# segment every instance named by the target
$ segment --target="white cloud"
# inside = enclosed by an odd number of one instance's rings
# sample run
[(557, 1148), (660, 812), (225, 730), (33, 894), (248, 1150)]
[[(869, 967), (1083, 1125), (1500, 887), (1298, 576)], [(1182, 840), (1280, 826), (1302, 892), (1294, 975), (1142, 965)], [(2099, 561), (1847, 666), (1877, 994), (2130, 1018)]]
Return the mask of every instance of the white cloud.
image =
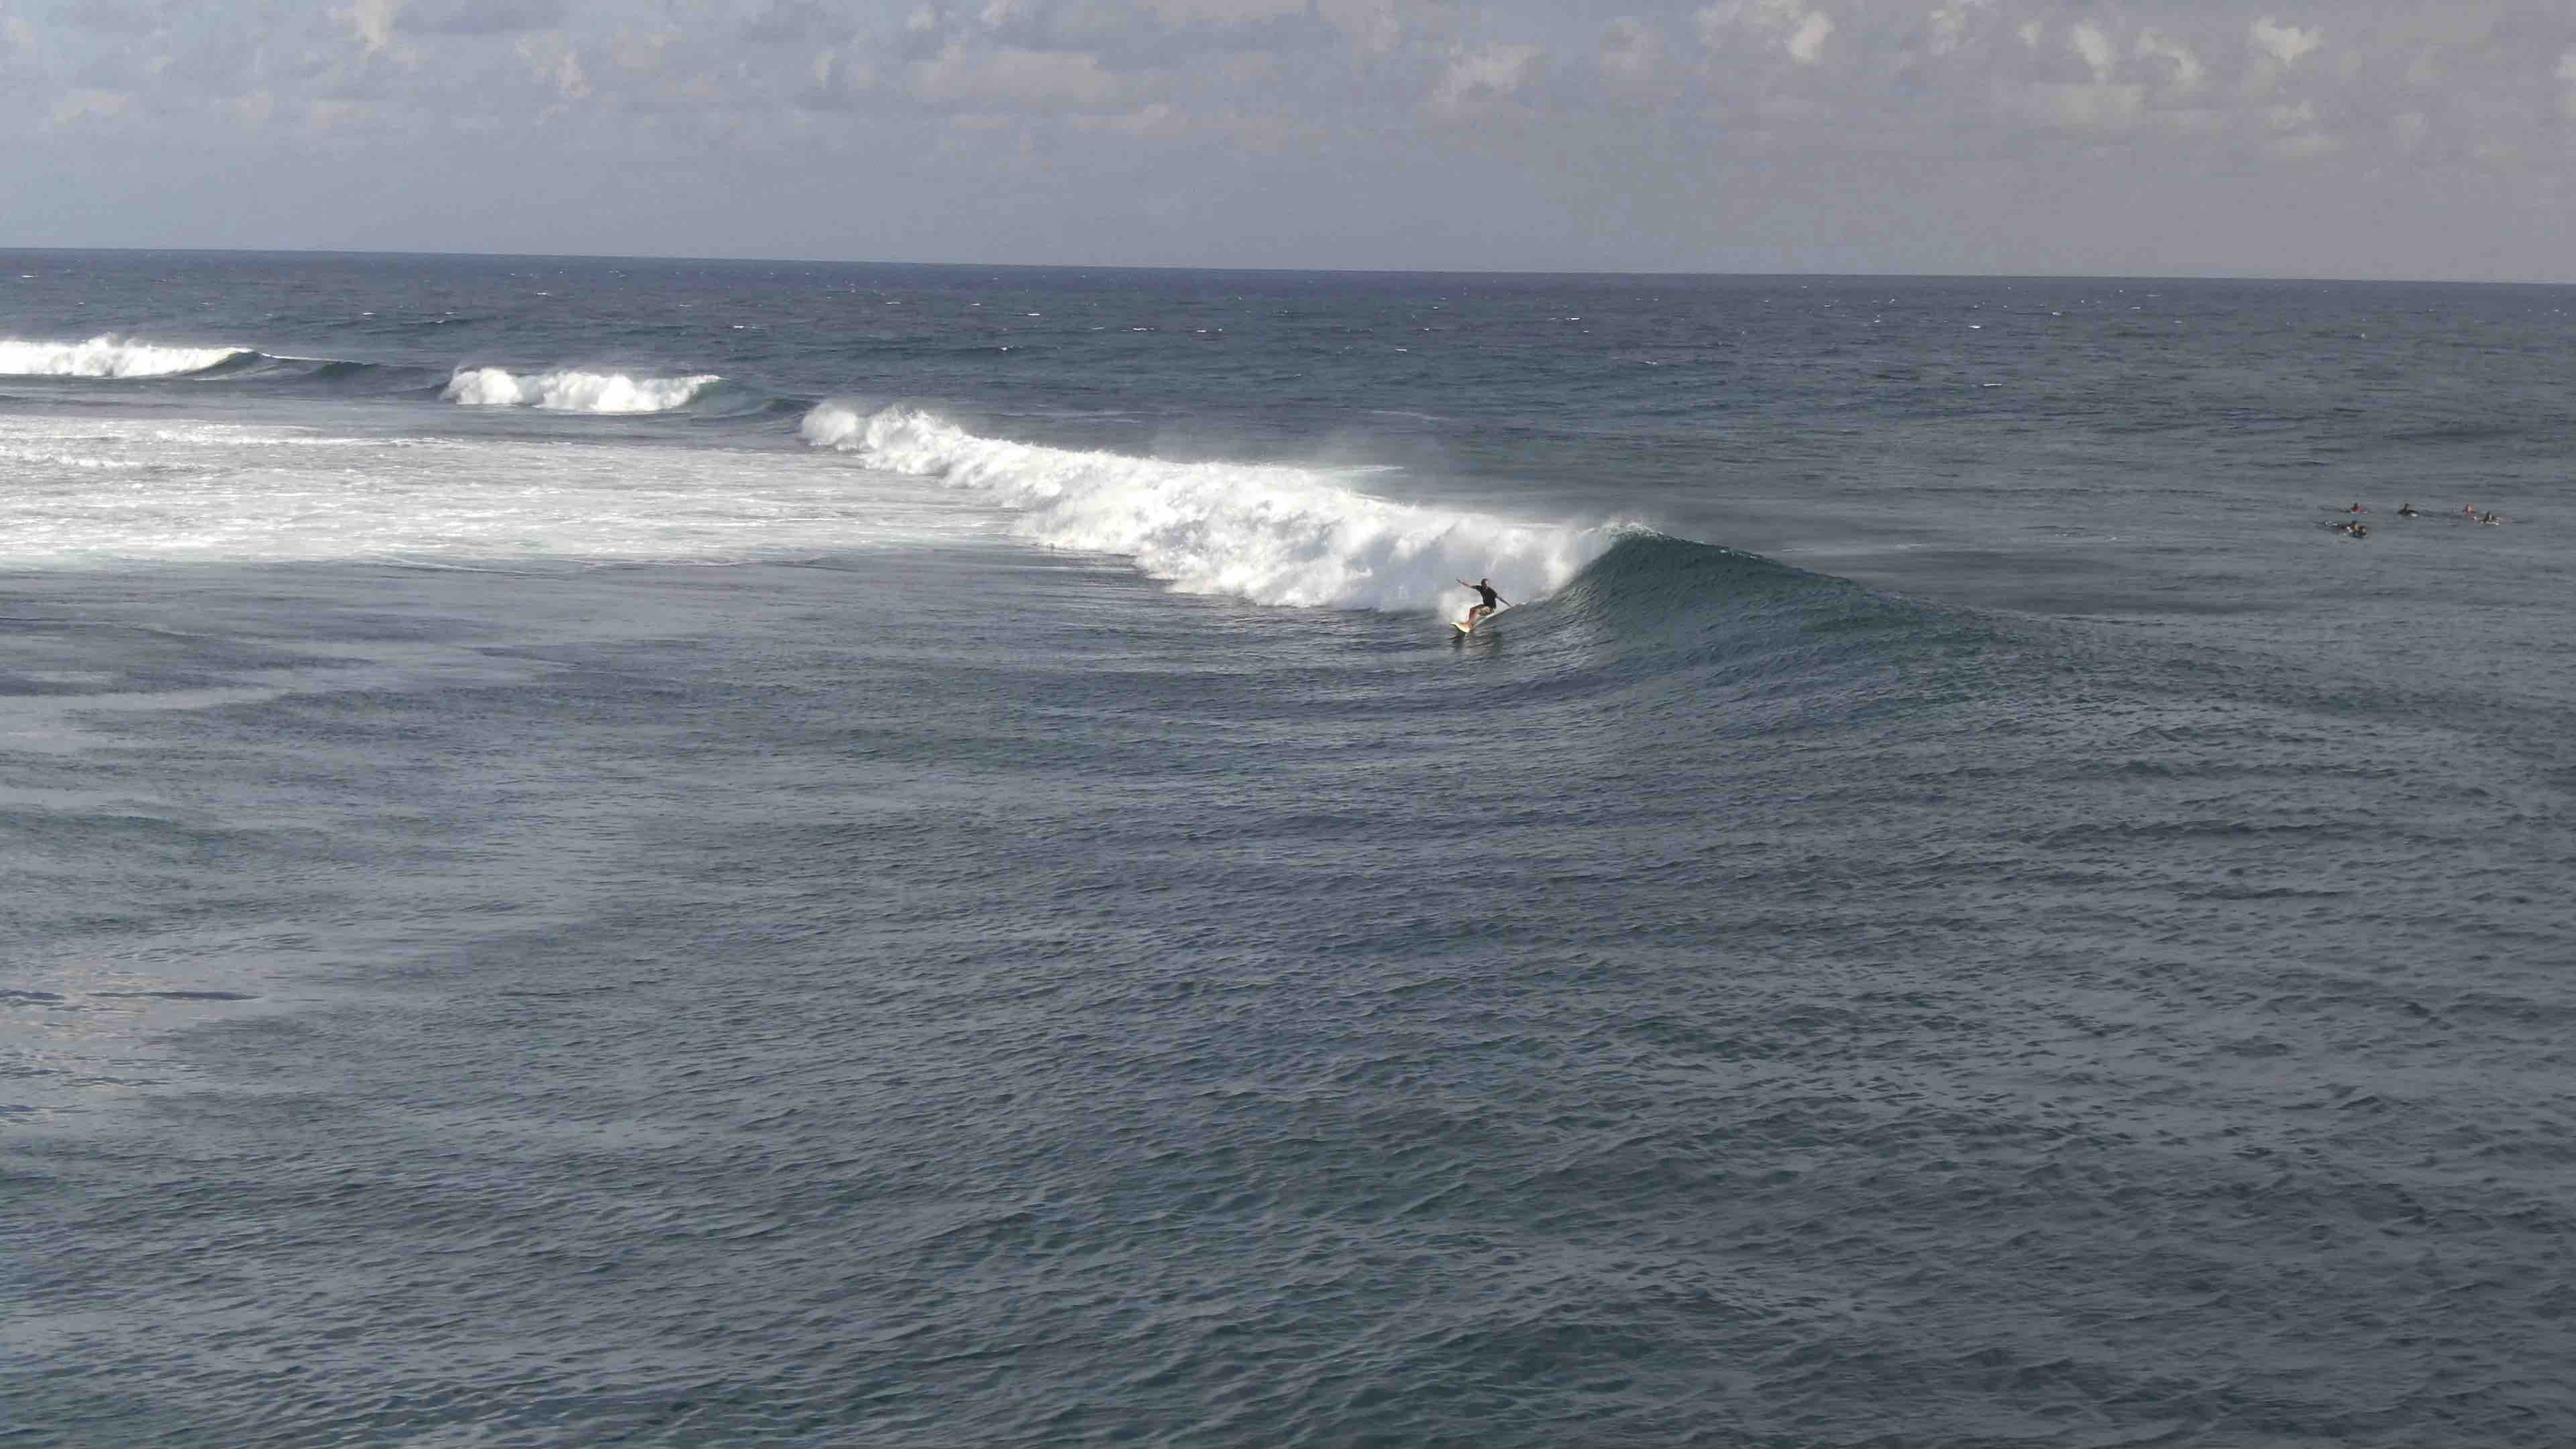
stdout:
[(346, 22), (362, 47), (362, 56), (371, 57), (391, 49), (394, 25), (403, 0), (355, 0), (348, 8), (331, 10), (332, 18)]
[(93, 117), (104, 120), (120, 117), (130, 110), (132, 99), (131, 93), (98, 89), (79, 89), (70, 92), (57, 101), (51, 112), (52, 126), (62, 127)]
[(2018, 27), (2017, 35), (2027, 49), (2037, 50), (2044, 35), (2044, 23), (2037, 20), (2030, 20)]
[(1961, 47), (1971, 14), (1990, 8), (1995, 0), (1949, 0), (1930, 14), (1929, 21), (1931, 31), (1930, 50), (1933, 55), (1945, 55), (1953, 53)]
[(1497, 43), (1456, 54), (1433, 89), (1429, 102), (1436, 109), (1454, 112), (1482, 102), (1496, 101), (1510, 96), (1533, 78), (1546, 53), (1543, 47), (1530, 44), (1503, 44)]
[(581, 99), (591, 95), (591, 84), (581, 63), (577, 49), (564, 33), (555, 32), (523, 39), (516, 50), (539, 78), (553, 85), (568, 99)]
[(1834, 28), (1832, 20), (1821, 12), (1810, 12), (1804, 16), (1796, 32), (1784, 43), (1792, 58), (1803, 64), (1817, 64), (1824, 41), (1829, 38)]
[(1696, 19), (1704, 42), (1711, 50), (1724, 50), (1735, 32), (1748, 34), (1765, 44), (1776, 43), (1798, 63), (1815, 65), (1835, 23), (1821, 11), (1809, 11), (1800, 0), (1719, 0), (1697, 12)]
[(2189, 93), (2198, 89), (2206, 74), (2205, 68), (2197, 56), (2186, 46), (2178, 42), (2166, 40), (2152, 29), (2141, 32), (2135, 47), (2136, 52), (2140, 57), (2164, 59), (2172, 63), (2174, 70), (2172, 88), (2176, 93)]
[(2319, 47), (2323, 39), (2322, 29), (2305, 29), (2275, 21), (2268, 15), (2253, 22), (2250, 31), (2252, 43), (2284, 67), (2290, 66)]
[(2085, 21), (2074, 26), (2069, 33), (2069, 43), (2091, 70), (2096, 82), (2106, 81), (2116, 62), (2116, 52), (2110, 40), (2099, 27)]
[(1317, 10), (1330, 23), (1347, 35), (1364, 53), (1379, 56), (1389, 55), (1402, 45), (1408, 33), (1407, 11), (1424, 11), (1423, 18), (1435, 21), (1440, 18), (1434, 7), (1409, 4), (1407, 0), (1318, 0)]

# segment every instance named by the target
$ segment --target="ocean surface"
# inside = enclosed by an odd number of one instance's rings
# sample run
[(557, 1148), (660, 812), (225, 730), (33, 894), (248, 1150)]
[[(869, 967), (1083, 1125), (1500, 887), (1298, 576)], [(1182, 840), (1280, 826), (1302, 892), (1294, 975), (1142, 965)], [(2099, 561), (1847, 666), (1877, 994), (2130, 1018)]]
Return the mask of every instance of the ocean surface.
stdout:
[[(2576, 1422), (2576, 288), (2281, 282), (1355, 275), (505, 258), (0, 251), (0, 1445), (835, 1445), (2568, 1446)], [(1479, 575), (1514, 605), (1458, 635)]]

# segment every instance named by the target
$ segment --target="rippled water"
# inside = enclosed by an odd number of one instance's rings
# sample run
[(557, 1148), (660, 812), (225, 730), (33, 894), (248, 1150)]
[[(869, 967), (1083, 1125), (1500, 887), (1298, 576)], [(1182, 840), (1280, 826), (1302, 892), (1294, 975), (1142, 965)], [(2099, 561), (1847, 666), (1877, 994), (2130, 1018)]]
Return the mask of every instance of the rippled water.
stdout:
[[(2570, 603), (2561, 523), (2571, 372), (2564, 290), (2181, 284), (1335, 278), (609, 263), (17, 254), (50, 290), (0, 306), (0, 357), (121, 359), (86, 376), (0, 376), (0, 863), (0, 1205), (0, 1439), (31, 1443), (881, 1444), (2558, 1445), (2576, 1435), (2571, 920)], [(1520, 605), (1464, 639), (1446, 627), (1459, 571), (1488, 572)], [(2373, 506), (2367, 540), (2325, 530), (2356, 495)]]

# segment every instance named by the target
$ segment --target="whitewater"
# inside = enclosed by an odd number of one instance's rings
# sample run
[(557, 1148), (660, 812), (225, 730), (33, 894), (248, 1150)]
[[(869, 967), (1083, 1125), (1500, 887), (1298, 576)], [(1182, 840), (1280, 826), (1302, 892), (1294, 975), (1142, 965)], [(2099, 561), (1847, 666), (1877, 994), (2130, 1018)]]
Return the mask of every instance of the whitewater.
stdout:
[(897, 406), (865, 414), (846, 404), (825, 403), (805, 415), (799, 430), (812, 445), (850, 453), (872, 468), (971, 490), (1016, 510), (1015, 534), (1050, 546), (1121, 555), (1146, 573), (1187, 592), (1227, 594), (1264, 604), (1405, 610), (1437, 607), (1463, 576), (1492, 575), (1507, 592), (1529, 597), (1554, 592), (1609, 548), (1622, 531), (1617, 525), (1551, 526), (1513, 523), (1492, 515), (1372, 498), (1314, 469), (1288, 466), (1174, 462), (1102, 452), (1049, 448), (977, 436), (930, 412)]
[[(2576, 950), (2576, 577), (2567, 546), (2576, 302), (2567, 289), (2098, 279), (1369, 276), (554, 258), (14, 252), (0, 295), (0, 1145), (11, 1253), (0, 1277), (0, 1421), (45, 1445), (1391, 1443), (2554, 1449), (2576, 1438), (2564, 1248), (2576, 1225), (2566, 1042)], [(1484, 576), (1518, 605), (1465, 637), (1449, 627)]]

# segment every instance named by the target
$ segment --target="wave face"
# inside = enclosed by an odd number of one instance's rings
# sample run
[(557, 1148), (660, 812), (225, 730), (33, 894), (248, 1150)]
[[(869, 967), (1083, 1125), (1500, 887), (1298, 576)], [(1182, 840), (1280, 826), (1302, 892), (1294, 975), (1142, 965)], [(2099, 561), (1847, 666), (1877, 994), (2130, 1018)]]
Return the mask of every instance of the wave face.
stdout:
[(12, 338), (0, 340), (0, 375), (30, 377), (133, 378), (177, 376), (203, 372), (236, 359), (257, 356), (244, 349), (229, 347), (197, 348), (165, 346), (103, 335), (80, 342), (30, 341)]
[(461, 405), (495, 407), (531, 407), (553, 411), (605, 414), (661, 413), (683, 407), (724, 379), (713, 374), (665, 378), (638, 378), (624, 374), (569, 369), (522, 376), (498, 367), (459, 368), (442, 395)]
[(1343, 487), (1323, 471), (1280, 465), (1186, 462), (1048, 447), (980, 437), (928, 411), (897, 406), (871, 412), (828, 401), (808, 411), (800, 430), (810, 444), (853, 454), (870, 467), (975, 490), (1022, 512), (1014, 531), (1051, 546), (1130, 556), (1144, 572), (1188, 593), (1230, 594), (1264, 604), (1407, 610), (1457, 604), (1459, 578), (1488, 577), (1509, 600), (1536, 599), (1563, 586), (1628, 531), (1619, 525), (1551, 526), (1370, 497)]

